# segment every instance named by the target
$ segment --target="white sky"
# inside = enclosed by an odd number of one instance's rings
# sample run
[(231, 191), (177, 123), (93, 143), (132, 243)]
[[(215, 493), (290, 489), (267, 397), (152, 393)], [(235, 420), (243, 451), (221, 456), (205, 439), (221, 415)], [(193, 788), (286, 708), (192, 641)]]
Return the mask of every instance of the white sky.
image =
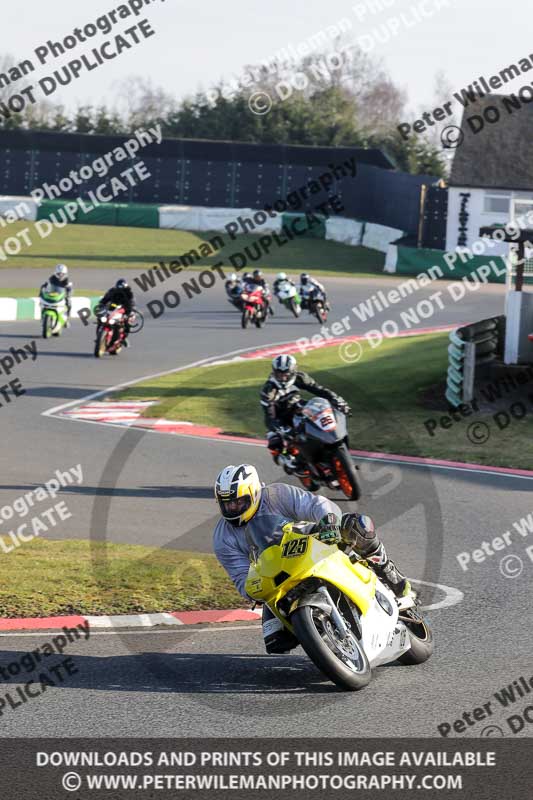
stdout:
[[(344, 17), (353, 21), (352, 38), (367, 37), (364, 41), (374, 55), (382, 57), (395, 82), (407, 90), (411, 109), (433, 107), (434, 74), (442, 69), (456, 90), (481, 75), (489, 75), (533, 52), (528, 4), (517, 3), (504, 7), (493, 0), (335, 0), (334, 4), (319, 0), (227, 0), (198, 0), (194, 3), (177, 0), (154, 0), (137, 19), (148, 18), (156, 31), (156, 35), (92, 72), (84, 74), (68, 88), (63, 88), (50, 99), (64, 101), (68, 105), (112, 99), (115, 93), (116, 82), (133, 74), (147, 77), (178, 97), (209, 86), (223, 77), (229, 78), (239, 73), (243, 65), (267, 59), (290, 43), (295, 45)], [(33, 49), (51, 39), (62, 40), (75, 27), (84, 25), (121, 5), (117, 0), (93, 0), (84, 4), (67, 0), (18, 0), (2, 8), (2, 54), (11, 53), (18, 60), (34, 57)], [(99, 36), (70, 53), (69, 57), (54, 61), (29, 77), (35, 81), (109, 37)], [(402, 13), (407, 24), (400, 21), (398, 33), (385, 43), (378, 42), (375, 32), (381, 30), (381, 39), (386, 38), (385, 27), (401, 19)], [(114, 32), (119, 32), (137, 21), (133, 18), (119, 22)], [(425, 10), (429, 17), (415, 24), (416, 8)], [(515, 88), (519, 87), (527, 82), (523, 76)]]

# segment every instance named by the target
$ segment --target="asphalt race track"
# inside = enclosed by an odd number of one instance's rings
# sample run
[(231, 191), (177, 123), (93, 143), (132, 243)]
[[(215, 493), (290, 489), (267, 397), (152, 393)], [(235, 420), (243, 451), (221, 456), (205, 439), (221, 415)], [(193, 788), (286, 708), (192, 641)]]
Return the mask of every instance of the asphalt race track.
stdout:
[[(189, 736), (259, 736), (288, 735), (436, 736), (438, 723), (454, 720), (521, 675), (529, 676), (533, 646), (525, 626), (533, 611), (529, 587), (533, 565), (525, 556), (524, 573), (515, 580), (503, 576), (498, 555), (463, 572), (455, 556), (501, 534), (531, 511), (532, 479), (458, 470), (366, 462), (362, 471), (364, 495), (358, 506), (373, 515), (391, 554), (421, 585), (424, 604), (438, 607), (428, 613), (437, 640), (434, 657), (421, 667), (379, 667), (369, 688), (356, 695), (345, 694), (323, 679), (301, 650), (289, 657), (265, 656), (259, 625), (250, 624), (142, 631), (99, 632), (69, 648), (79, 670), (65, 684), (0, 717), (0, 736)], [(38, 322), (0, 323), (0, 354), (37, 338), (40, 357), (15, 370), (28, 395), (1, 409), (4, 460), (0, 482), (0, 507), (49, 479), (57, 467), (83, 466), (83, 485), (68, 487), (61, 495), (74, 517), (54, 530), (54, 538), (106, 537), (114, 541), (209, 552), (216, 509), (212, 495), (212, 480), (223, 465), (248, 459), (257, 465), (266, 483), (282, 478), (262, 446), (221, 443), (72, 422), (41, 416), (46, 410), (125, 382), (246, 347), (287, 341), (314, 334), (319, 326), (309, 316), (297, 321), (276, 306), (276, 315), (263, 330), (241, 331), (237, 314), (226, 301), (221, 288), (215, 287), (154, 321), (147, 315), (146, 328), (117, 359), (95, 360), (92, 354), (93, 329), (77, 323), (58, 340), (41, 341)], [(503, 312), (504, 286), (488, 286), (437, 312), (426, 326), (457, 325)], [(330, 322), (349, 314), (352, 306), (377, 291), (395, 287), (400, 278), (382, 279), (325, 279), (333, 306)], [(0, 663), (11, 661), (50, 638), (50, 633), (1, 635)], [(116, 276), (93, 269), (75, 275), (77, 286), (104, 290)], [(47, 274), (39, 269), (3, 274), (6, 286), (38, 285)], [(352, 333), (363, 333), (411, 305), (408, 299), (365, 325), (351, 315)], [(472, 726), (462, 735), (479, 735), (488, 722), (503, 726), (507, 711), (496, 708), (493, 716)], [(99, 504), (110, 503), (107, 530), (102, 531)], [(427, 583), (456, 589), (465, 596), (453, 605), (438, 608), (459, 595)], [(417, 293), (416, 302), (436, 290), (434, 285)]]

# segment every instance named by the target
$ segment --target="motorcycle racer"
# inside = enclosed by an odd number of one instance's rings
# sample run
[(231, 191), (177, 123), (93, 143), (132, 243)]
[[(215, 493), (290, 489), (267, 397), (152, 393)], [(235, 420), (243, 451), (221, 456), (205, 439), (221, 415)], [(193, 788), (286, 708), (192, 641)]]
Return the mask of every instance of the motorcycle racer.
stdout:
[(309, 309), (309, 300), (318, 298), (322, 300), (326, 309), (330, 308), (329, 304), (327, 300), (327, 295), (324, 287), (320, 282), (313, 278), (307, 273), (301, 273), (300, 278), (300, 283), (299, 292), (302, 299), (302, 308)]
[(294, 415), (301, 400), (300, 390), (304, 390), (315, 396), (322, 397), (330, 401), (335, 408), (346, 414), (350, 414), (350, 407), (344, 399), (329, 389), (320, 385), (307, 373), (297, 370), (297, 360), (291, 355), (279, 355), (272, 360), (272, 372), (262, 388), (260, 395), (260, 402), (264, 411), (265, 424), (267, 428), (267, 446), (275, 462), (278, 463), (283, 450), (283, 435), (281, 429), (285, 427), (292, 427)]
[(269, 286), (261, 270), (255, 269), (252, 274), (252, 284), (256, 287), (260, 287), (263, 291), (263, 295), (267, 309), (268, 313), (273, 316), (274, 312), (271, 306), (271, 301), (272, 297)]
[(277, 296), (277, 290), (281, 284), (286, 282), (296, 289), (296, 284), (288, 277), (286, 273), (281, 272), (277, 275), (273, 285), (273, 290), (275, 295)]
[(128, 337), (131, 329), (131, 324), (130, 319), (132, 314), (135, 309), (135, 301), (132, 289), (124, 279), (119, 279), (114, 286), (110, 288), (100, 300), (99, 305), (106, 305), (111, 303), (123, 307), (125, 311), (124, 326), (124, 335), (123, 346), (129, 347)]
[(41, 292), (46, 289), (47, 285), (52, 291), (55, 289), (60, 290), (65, 292), (65, 296), (67, 316), (67, 321), (65, 327), (69, 327), (71, 314), (72, 304), (73, 282), (69, 279), (69, 275), (67, 266), (63, 264), (58, 264), (55, 268), (54, 273), (50, 276), (49, 280), (40, 287)]
[[(268, 486), (261, 482), (256, 468), (249, 464), (229, 465), (220, 472), (215, 483), (215, 496), (222, 516), (214, 530), (214, 553), (242, 596), (248, 599), (245, 588), (253, 542), (253, 530), (264, 531), (266, 525), (272, 533), (272, 521), (280, 518), (297, 523), (309, 522), (307, 534), (318, 533), (319, 540), (351, 549), (370, 566), (398, 597), (412, 594), (410, 583), (389, 558), (383, 544), (377, 536), (372, 518), (361, 514), (342, 514), (338, 506), (327, 498), (284, 483), (275, 483)], [(265, 605), (263, 611), (263, 628), (267, 653), (287, 652), (298, 644), (294, 636), (272, 621), (276, 618)]]
[(236, 273), (232, 273), (225, 283), (225, 288), (229, 301), (239, 309), (241, 305), (240, 296), (243, 290), (243, 283)]

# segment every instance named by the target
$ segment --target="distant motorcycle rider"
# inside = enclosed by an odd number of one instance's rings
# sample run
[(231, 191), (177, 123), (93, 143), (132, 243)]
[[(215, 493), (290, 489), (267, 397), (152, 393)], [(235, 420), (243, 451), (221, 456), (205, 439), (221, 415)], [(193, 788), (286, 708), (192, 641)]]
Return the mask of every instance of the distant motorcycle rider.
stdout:
[(240, 308), (240, 295), (243, 290), (242, 280), (238, 277), (236, 273), (232, 273), (226, 281), (225, 284), (225, 289), (230, 302)]
[[(309, 523), (307, 534), (317, 533), (321, 541), (352, 550), (370, 566), (398, 597), (410, 595), (411, 584), (388, 557), (384, 545), (377, 536), (372, 519), (366, 515), (354, 513), (342, 515), (339, 507), (327, 498), (284, 483), (274, 483), (267, 487), (260, 480), (256, 468), (248, 463), (237, 466), (229, 465), (220, 472), (215, 483), (215, 495), (222, 517), (214, 529), (214, 553), (242, 596), (249, 600), (245, 587), (250, 563), (251, 545), (254, 531), (270, 534), (278, 520)], [(263, 605), (263, 620), (265, 644), (268, 653), (284, 653), (294, 648), (299, 643), (290, 632), (272, 622), (274, 616), (268, 607)]]
[(254, 279), (252, 273), (248, 272), (244, 272), (242, 277), (242, 281), (244, 288), (248, 291), (252, 291), (254, 287)]
[(54, 273), (50, 276), (49, 280), (42, 285), (40, 291), (44, 291), (48, 287), (49, 290), (57, 290), (65, 292), (65, 296), (67, 315), (66, 327), (70, 327), (70, 321), (72, 306), (72, 302), (73, 284), (69, 277), (68, 269), (66, 265), (62, 264), (58, 264), (55, 268)]
[(99, 302), (99, 305), (104, 306), (110, 304), (123, 307), (125, 311), (124, 324), (124, 337), (123, 346), (129, 347), (128, 337), (131, 330), (131, 316), (135, 308), (135, 301), (133, 291), (125, 279), (119, 279), (114, 286), (109, 289)]
[(280, 287), (283, 283), (287, 283), (292, 287), (296, 288), (296, 284), (288, 277), (286, 273), (281, 272), (277, 275), (273, 285), (273, 290), (275, 295), (277, 296)]
[(302, 401), (300, 390), (306, 391), (313, 395), (329, 400), (335, 408), (346, 414), (350, 414), (350, 407), (344, 399), (329, 389), (320, 385), (309, 375), (302, 371), (298, 371), (296, 359), (291, 355), (280, 355), (273, 358), (271, 374), (263, 386), (260, 395), (260, 401), (263, 408), (265, 422), (267, 429), (268, 448), (277, 464), (284, 448), (284, 438), (281, 429), (287, 427), (292, 427), (294, 415)]
[(307, 273), (301, 273), (300, 278), (300, 284), (299, 291), (302, 301), (302, 308), (309, 309), (309, 300), (320, 299), (324, 302), (324, 306), (329, 310), (329, 304), (327, 300), (327, 295), (324, 287), (320, 282), (313, 278)]
[(272, 297), (269, 286), (261, 270), (255, 269), (252, 274), (252, 282), (254, 286), (259, 287), (263, 290), (263, 294), (268, 311), (271, 315), (275, 314), (271, 306), (271, 301)]

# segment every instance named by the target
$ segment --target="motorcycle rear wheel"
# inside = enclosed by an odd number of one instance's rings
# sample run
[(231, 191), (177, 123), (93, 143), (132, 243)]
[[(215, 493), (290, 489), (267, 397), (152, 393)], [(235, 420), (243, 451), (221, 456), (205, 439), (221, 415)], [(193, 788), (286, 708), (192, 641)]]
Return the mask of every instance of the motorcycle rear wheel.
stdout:
[(430, 628), (417, 611), (413, 609), (402, 613), (401, 616), (410, 618), (413, 622), (403, 621), (407, 628), (409, 639), (411, 644), (411, 648), (396, 660), (403, 665), (414, 665), (423, 663), (429, 659), (433, 653), (434, 645), (433, 635)]
[(365, 687), (371, 679), (371, 669), (366, 654), (351, 630), (345, 640), (340, 640), (336, 634), (336, 630), (330, 618), (323, 609), (312, 606), (300, 606), (290, 617), (296, 635), (301, 645), (309, 657), (322, 673), (343, 690), (357, 691)]
[(354, 465), (346, 445), (343, 443), (337, 448), (332, 457), (332, 463), (335, 470), (336, 477), (339, 482), (342, 491), (349, 500), (356, 501), (361, 497), (361, 490)]

